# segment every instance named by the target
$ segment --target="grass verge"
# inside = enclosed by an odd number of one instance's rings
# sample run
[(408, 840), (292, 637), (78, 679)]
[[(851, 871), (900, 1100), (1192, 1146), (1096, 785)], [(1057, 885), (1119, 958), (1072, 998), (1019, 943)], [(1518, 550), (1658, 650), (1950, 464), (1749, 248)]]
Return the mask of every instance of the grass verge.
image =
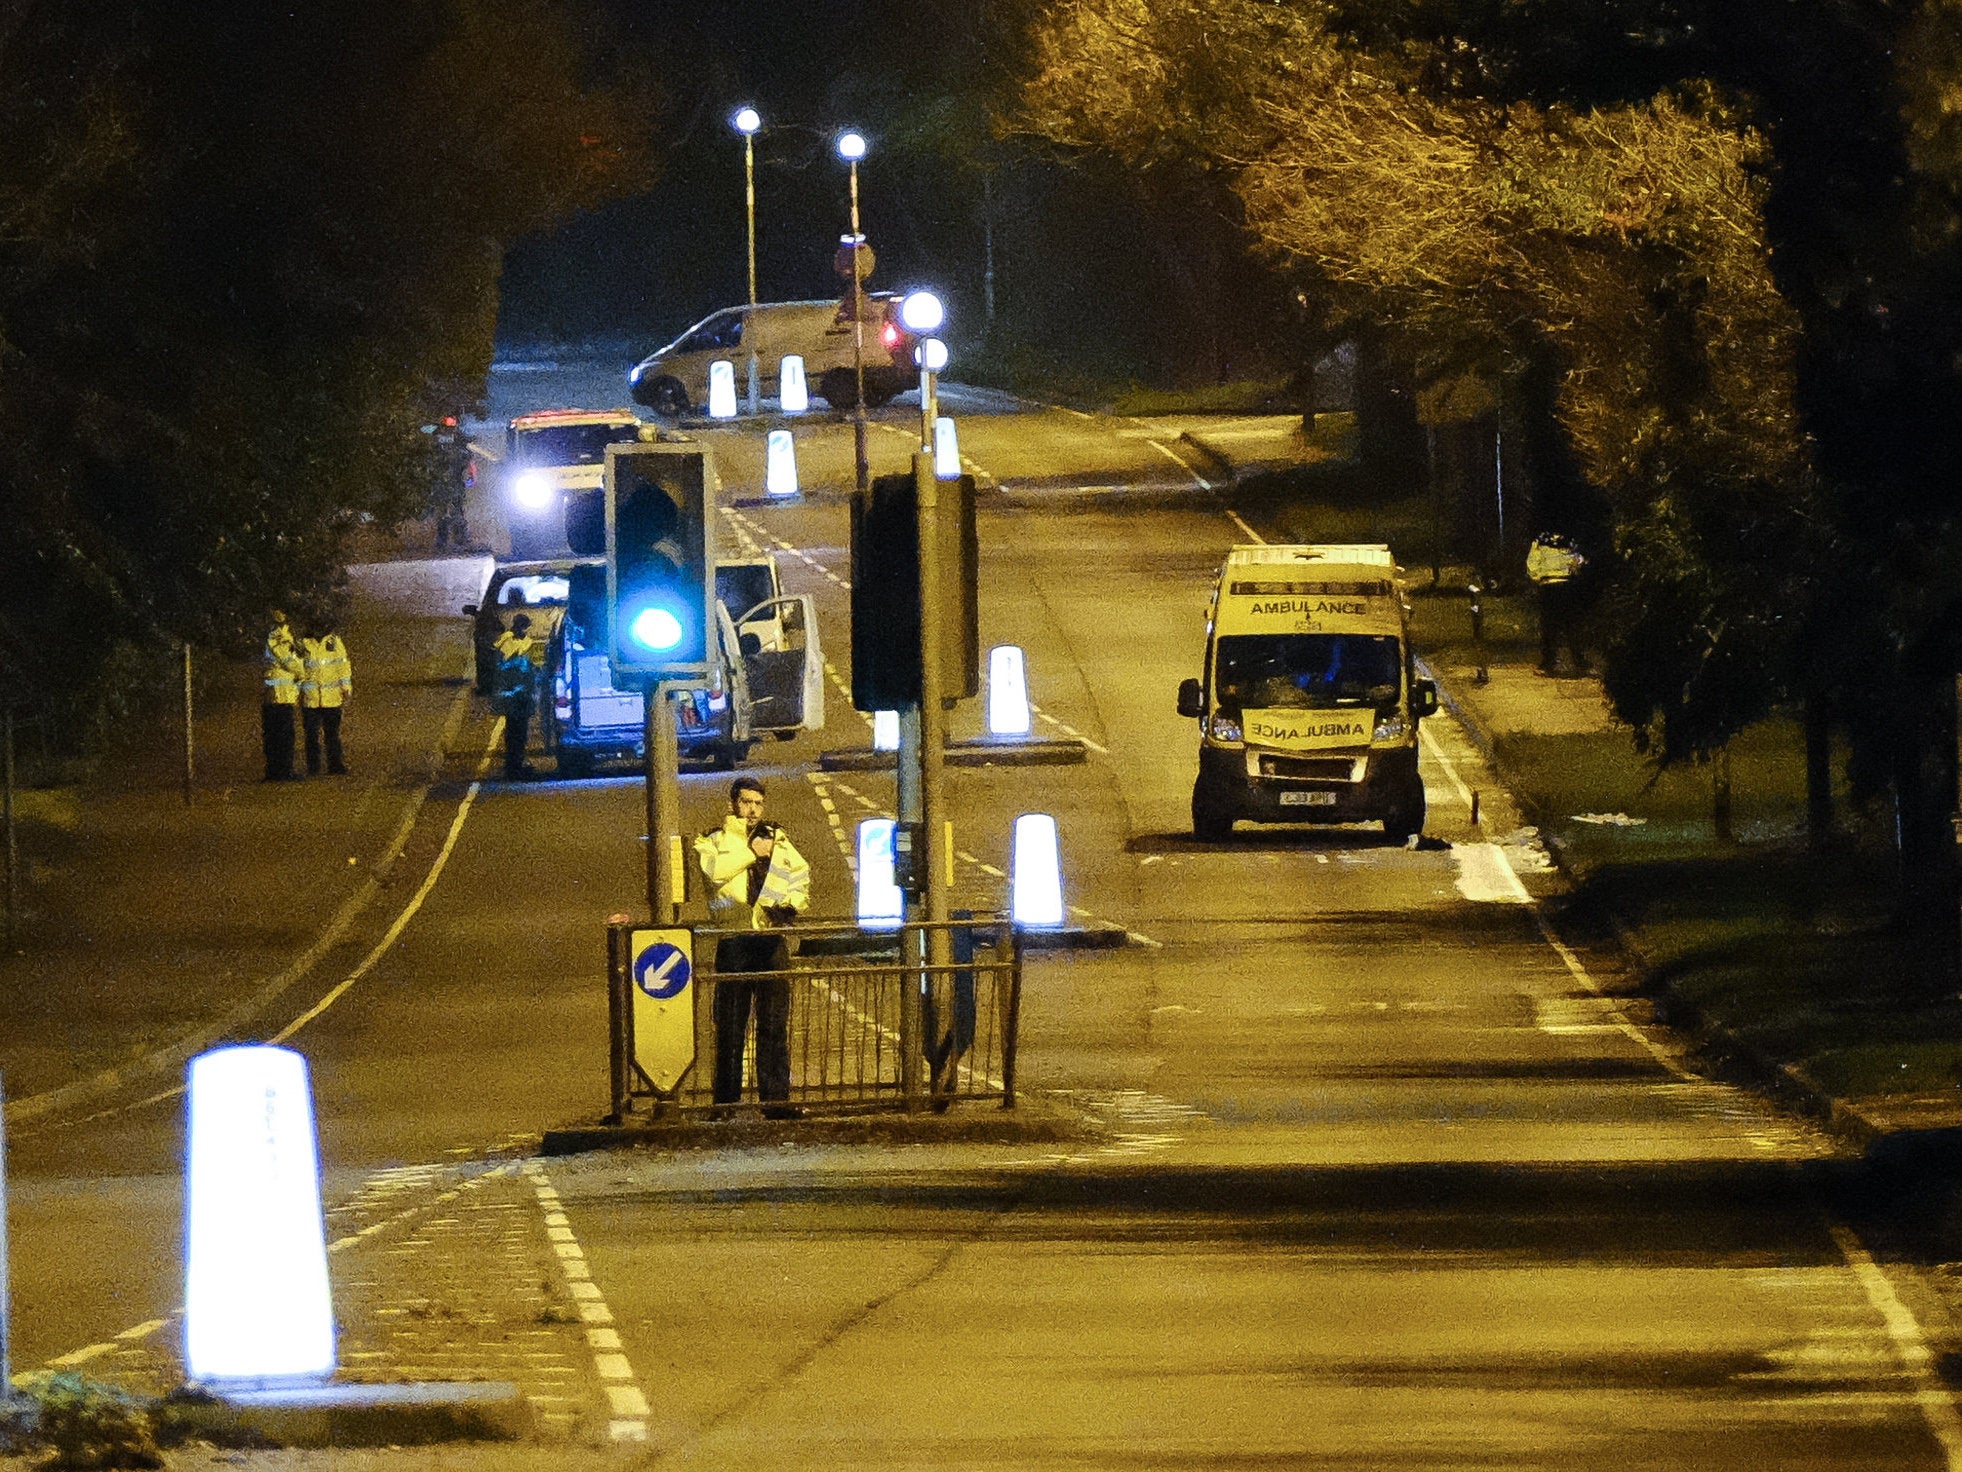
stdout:
[(1634, 750), (1627, 728), (1606, 724), (1554, 733), (1532, 730), (1531, 712), (1551, 691), (1532, 670), (1536, 633), (1531, 607), (1520, 597), (1486, 599), (1484, 657), (1496, 674), (1488, 686), (1477, 686), (1463, 569), (1449, 569), (1433, 595), (1419, 572), (1413, 601), (1416, 645), (1487, 731), (1506, 782), (1577, 882), (1576, 913), (1609, 922), (1644, 960), (1652, 984), (1688, 1015), (1777, 1063), (1798, 1065), (1829, 1092), (1847, 1099), (1953, 1091), (1962, 1102), (1962, 1010), (1954, 977), (1932, 973), (1914, 936), (1893, 924), (1894, 860), (1883, 813), (1858, 810), (1839, 792), (1840, 830), (1828, 853), (1807, 846), (1801, 734), (1790, 720), (1768, 721), (1740, 735), (1731, 751), (1732, 840), (1717, 833), (1712, 769), (1694, 766), (1660, 772)]

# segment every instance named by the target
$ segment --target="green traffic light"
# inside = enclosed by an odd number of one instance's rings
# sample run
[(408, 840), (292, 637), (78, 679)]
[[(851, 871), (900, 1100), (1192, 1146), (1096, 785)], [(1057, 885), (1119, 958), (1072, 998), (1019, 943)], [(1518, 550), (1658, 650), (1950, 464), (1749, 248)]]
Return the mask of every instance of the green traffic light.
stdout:
[(633, 638), (644, 647), (655, 652), (664, 652), (677, 648), (683, 640), (684, 630), (680, 620), (667, 608), (651, 607), (642, 610), (635, 615), (629, 626)]

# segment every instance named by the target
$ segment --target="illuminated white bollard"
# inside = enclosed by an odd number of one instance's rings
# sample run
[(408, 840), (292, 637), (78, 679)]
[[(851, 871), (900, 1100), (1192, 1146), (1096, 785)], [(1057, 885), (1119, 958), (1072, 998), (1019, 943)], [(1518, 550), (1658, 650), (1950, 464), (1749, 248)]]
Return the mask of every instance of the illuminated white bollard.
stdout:
[(313, 1111), (305, 1059), (293, 1050), (270, 1046), (239, 1046), (212, 1050), (191, 1059), (188, 1080), (184, 1350), (190, 1377), (199, 1382), (328, 1377), (335, 1369), (336, 1355)]
[(879, 751), (898, 751), (900, 743), (900, 724), (898, 711), (882, 711), (873, 712), (873, 749)]
[(1052, 927), (1064, 924), (1064, 912), (1057, 827), (1054, 818), (1046, 814), (1024, 814), (1016, 819), (1011, 860), (1011, 914), (1014, 925), (1021, 927)]
[(1017, 646), (996, 646), (991, 650), (989, 664), (988, 728), (992, 736), (1027, 736), (1031, 729), (1031, 711), (1028, 699), (1023, 650)]
[(773, 497), (795, 496), (799, 491), (793, 436), (790, 430), (774, 430), (769, 432), (767, 440), (766, 494)]
[(861, 928), (872, 930), (897, 928), (904, 920), (904, 896), (896, 881), (893, 845), (895, 822), (889, 818), (870, 818), (859, 821), (857, 832), (857, 876), (856, 917)]
[(788, 413), (802, 413), (809, 409), (809, 400), (804, 361), (801, 355), (785, 355), (781, 360), (779, 372), (779, 400), (782, 411)]
[(708, 411), (711, 418), (734, 418), (737, 413), (737, 405), (733, 363), (729, 360), (713, 360), (709, 366), (709, 380)]
[(942, 416), (936, 418), (934, 429), (935, 473), (936, 479), (958, 479), (962, 473), (962, 467), (955, 424), (953, 418)]

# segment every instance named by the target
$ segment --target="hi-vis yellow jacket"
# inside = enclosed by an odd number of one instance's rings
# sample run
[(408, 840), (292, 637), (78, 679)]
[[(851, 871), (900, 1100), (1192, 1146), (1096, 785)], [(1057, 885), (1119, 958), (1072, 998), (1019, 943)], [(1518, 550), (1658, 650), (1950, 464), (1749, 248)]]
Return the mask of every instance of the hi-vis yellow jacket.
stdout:
[(351, 661), (343, 641), (337, 634), (330, 633), (318, 639), (306, 637), (301, 643), (304, 672), (300, 688), (300, 703), (307, 708), (340, 707), (352, 696)]
[(269, 633), (263, 655), (264, 703), (275, 705), (296, 705), (299, 700), (299, 687), (305, 671), (301, 655), (289, 625), (281, 621)]
[(771, 907), (786, 907), (800, 912), (808, 907), (810, 894), (810, 866), (779, 828), (766, 877), (754, 905), (748, 899), (749, 869), (757, 857), (749, 847), (748, 823), (731, 813), (718, 828), (707, 831), (694, 840), (694, 848), (709, 889), (708, 902), (712, 918), (735, 923), (746, 911), (750, 928), (763, 929), (772, 924), (765, 912)]

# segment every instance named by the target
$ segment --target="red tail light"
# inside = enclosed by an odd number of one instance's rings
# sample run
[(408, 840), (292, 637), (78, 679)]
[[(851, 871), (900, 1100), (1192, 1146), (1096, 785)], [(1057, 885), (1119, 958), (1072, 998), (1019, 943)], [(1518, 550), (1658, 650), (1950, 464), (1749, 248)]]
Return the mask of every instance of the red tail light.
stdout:
[(900, 329), (896, 324), (888, 322), (882, 327), (881, 340), (884, 347), (889, 350), (895, 348), (899, 343), (901, 334)]

